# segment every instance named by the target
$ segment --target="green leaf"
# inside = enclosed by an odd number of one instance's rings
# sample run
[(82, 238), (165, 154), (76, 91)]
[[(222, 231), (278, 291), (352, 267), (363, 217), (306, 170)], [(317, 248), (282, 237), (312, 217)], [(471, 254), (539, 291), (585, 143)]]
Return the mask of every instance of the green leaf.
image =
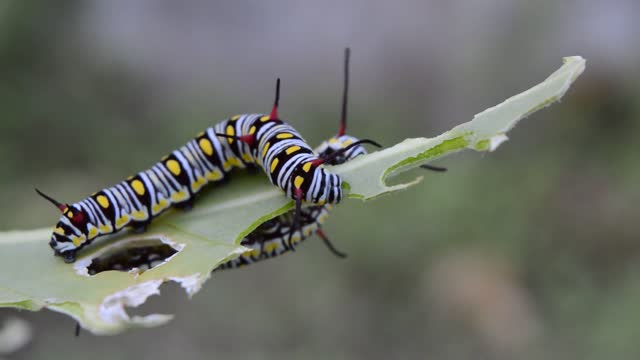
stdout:
[[(292, 203), (263, 176), (234, 176), (232, 183), (206, 190), (198, 200), (195, 209), (189, 212), (171, 211), (156, 220), (145, 234), (135, 234), (126, 232), (100, 240), (78, 253), (78, 260), (70, 266), (54, 256), (47, 244), (52, 228), (0, 233), (0, 307), (11, 307), (35, 311), (46, 308), (66, 314), (78, 320), (83, 327), (96, 334), (114, 334), (134, 326), (157, 326), (170, 320), (172, 316), (155, 314), (145, 316), (129, 317), (124, 306), (139, 306), (150, 296), (159, 293), (159, 286), (165, 281), (178, 281), (190, 296), (196, 293), (217, 265), (245, 251), (239, 244), (240, 240), (263, 222), (292, 209)], [(493, 151), (508, 138), (504, 135), (521, 119), (561, 98), (573, 82), (584, 70), (586, 60), (576, 56), (564, 58), (564, 65), (540, 84), (476, 115), (471, 121), (460, 125), (435, 138), (408, 139), (392, 147), (361, 157), (332, 169), (344, 179), (349, 198), (370, 199), (414, 185), (422, 179), (392, 186), (385, 185), (388, 178), (433, 160), (468, 148), (478, 151)], [(163, 242), (179, 251), (162, 264), (148, 271), (134, 270), (127, 272), (108, 271), (89, 276), (86, 269), (94, 257), (145, 242)]]

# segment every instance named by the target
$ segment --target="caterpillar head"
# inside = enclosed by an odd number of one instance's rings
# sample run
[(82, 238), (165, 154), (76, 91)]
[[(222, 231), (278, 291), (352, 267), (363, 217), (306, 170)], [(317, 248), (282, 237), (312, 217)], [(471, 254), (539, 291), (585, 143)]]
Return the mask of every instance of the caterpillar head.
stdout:
[[(368, 154), (366, 150), (361, 144), (356, 145), (345, 151), (343, 149), (347, 148), (348, 146), (358, 142), (359, 140), (353, 136), (341, 134), (343, 135), (337, 135), (322, 143), (315, 151), (321, 159), (322, 158), (327, 159), (326, 163), (330, 165), (336, 165), (344, 163), (360, 155)], [(339, 153), (334, 156), (335, 153)]]
[(87, 236), (88, 216), (82, 208), (75, 204), (72, 205), (60, 203), (36, 189), (40, 195), (55, 205), (62, 213), (62, 214), (53, 231), (49, 244), (54, 251), (55, 255), (62, 256), (65, 262), (70, 263), (75, 261), (75, 253), (81, 246), (87, 242)]
[[(323, 143), (317, 150), (318, 158), (301, 166), (302, 170), (306, 173), (310, 168), (325, 164), (335, 165), (340, 164), (352, 159), (361, 154), (366, 154), (366, 150), (362, 146), (362, 144), (370, 144), (380, 147), (380, 145), (374, 141), (368, 139), (358, 140), (353, 137), (345, 135), (339, 135)], [(339, 203), (343, 195), (342, 190), (342, 180), (338, 175), (328, 172), (325, 168), (319, 167), (313, 174), (313, 178), (310, 185), (306, 188), (302, 187), (303, 193), (307, 195), (307, 201), (311, 201), (315, 204), (323, 204), (326, 202), (332, 204)], [(293, 184), (292, 189), (299, 188), (297, 181), (304, 185), (304, 174), (299, 174), (301, 175), (292, 177)], [(305, 171), (305, 165), (310, 165)]]

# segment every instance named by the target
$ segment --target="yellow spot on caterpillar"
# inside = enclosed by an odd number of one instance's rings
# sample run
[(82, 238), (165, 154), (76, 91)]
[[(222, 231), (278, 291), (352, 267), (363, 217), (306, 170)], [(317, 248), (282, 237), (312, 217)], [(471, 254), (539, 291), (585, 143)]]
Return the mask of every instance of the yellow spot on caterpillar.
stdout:
[(68, 218), (69, 217), (71, 220), (73, 217), (73, 213), (72, 211), (68, 211), (66, 214)]
[(291, 241), (293, 244), (298, 243), (301, 239), (300, 235), (296, 233), (296, 234), (292, 236)]
[(111, 226), (112, 225), (106, 224), (108, 225), (100, 225), (100, 232), (104, 234), (108, 234), (112, 232), (113, 230)]
[(265, 116), (260, 117), (260, 121), (263, 122), (269, 121), (270, 120), (270, 116), (265, 115)]
[(152, 207), (152, 212), (154, 215), (159, 213), (163, 210), (167, 208), (169, 205), (169, 204), (166, 199), (160, 199), (156, 205), (155, 203)]
[(305, 172), (309, 172), (310, 168), (311, 170), (312, 162), (308, 162), (303, 165), (303, 171)]
[(133, 211), (131, 214), (134, 220), (142, 221), (143, 220), (147, 220), (147, 215), (145, 212), (141, 211)]
[(54, 230), (54, 234), (55, 232), (56, 234), (64, 236), (65, 234), (64, 229), (60, 227), (56, 227)]
[(353, 143), (353, 141), (349, 139), (350, 140), (346, 140), (343, 144), (342, 143), (343, 147), (346, 147)]
[(214, 155), (213, 154), (213, 148), (211, 143), (207, 138), (203, 138), (199, 140), (199, 145), (202, 151), (208, 156)]
[(324, 223), (327, 219), (328, 218), (328, 214), (324, 213), (325, 214), (320, 215), (318, 219), (318, 221), (320, 224)]
[(96, 199), (100, 206), (106, 209), (109, 207), (109, 201), (107, 197), (103, 195), (99, 195)]
[(294, 185), (296, 188), (300, 188), (303, 182), (304, 182), (304, 178), (300, 176), (296, 176), (295, 180), (294, 181)]
[(191, 183), (191, 186), (194, 192), (197, 191), (204, 186), (206, 182), (204, 178), (200, 177), (198, 177), (195, 181)]
[(239, 119), (241, 116), (242, 115), (236, 115), (230, 118), (231, 121), (235, 121)]
[(255, 133), (257, 130), (256, 126), (252, 126), (250, 129), (249, 134), (251, 135), (255, 134)]
[(293, 136), (293, 134), (289, 133), (281, 133), (275, 136), (277, 137), (275, 138), (280, 139), (285, 139), (292, 138)]
[(324, 205), (326, 201), (326, 199), (321, 199), (315, 204), (318, 205)]
[(219, 170), (213, 170), (215, 171), (206, 174), (206, 178), (209, 180), (216, 181), (222, 179), (223, 175), (222, 174)]
[(329, 143), (334, 144), (339, 142), (338, 139), (334, 138), (331, 138), (329, 141)]
[(260, 252), (260, 250), (258, 249), (254, 249), (252, 250), (247, 252), (249, 256), (255, 257), (259, 256)]
[(278, 245), (277, 243), (273, 242), (274, 243), (270, 243), (265, 246), (265, 251), (269, 253), (272, 252), (277, 249)]
[(181, 168), (179, 163), (178, 162), (178, 161), (172, 159), (167, 161), (166, 161), (165, 165), (174, 176), (179, 176), (181, 172)]
[(303, 229), (303, 233), (305, 237), (308, 237), (314, 229), (313, 230), (313, 226), (308, 226)]
[(299, 150), (300, 150), (300, 146), (292, 146), (286, 149), (286, 154), (289, 155)]
[(262, 155), (263, 159), (266, 155), (270, 146), (270, 144), (271, 143), (267, 142), (264, 147), (263, 150)]
[(280, 159), (276, 158), (272, 161), (270, 168), (270, 172), (273, 173), (275, 170), (279, 162), (279, 160)]
[(183, 200), (187, 198), (188, 195), (186, 191), (182, 190), (177, 192), (176, 192), (171, 195), (171, 200), (174, 202), (178, 202)]
[(243, 153), (242, 156), (243, 160), (247, 163), (252, 163), (253, 161), (253, 159), (250, 154), (246, 153)]
[(125, 225), (130, 221), (130, 219), (128, 215), (124, 215), (117, 219), (116, 222), (116, 228), (119, 229), (123, 227)]
[(142, 181), (136, 179), (132, 183), (131, 181), (131, 186), (135, 192), (137, 194), (140, 196), (144, 195), (146, 190)]
[(92, 226), (89, 230), (88, 238), (89, 237), (91, 239), (95, 238), (98, 234), (99, 233), (97, 228), (93, 227)]
[(87, 238), (83, 235), (80, 237), (76, 237), (72, 238), (72, 243), (73, 243), (75, 247), (79, 247), (85, 240)]
[[(228, 125), (226, 129), (226, 134), (230, 136), (235, 136), (235, 129), (232, 125)], [(232, 138), (227, 138), (229, 144), (231, 144), (232, 143), (234, 139)]]

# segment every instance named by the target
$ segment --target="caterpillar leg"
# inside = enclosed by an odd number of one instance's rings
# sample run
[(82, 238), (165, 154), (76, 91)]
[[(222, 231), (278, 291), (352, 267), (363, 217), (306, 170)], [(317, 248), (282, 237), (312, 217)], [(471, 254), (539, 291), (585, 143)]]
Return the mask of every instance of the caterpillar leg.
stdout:
[(323, 241), (330, 251), (336, 256), (340, 258), (346, 258), (347, 254), (340, 251), (336, 249), (324, 232), (320, 229), (319, 228), (316, 232), (316, 233)]
[(246, 170), (248, 174), (253, 175), (254, 175), (258, 174), (262, 172), (261, 168), (251, 164), (250, 164), (248, 165), (247, 165), (245, 170)]
[(80, 333), (80, 326), (79, 322), (76, 322), (74, 333), (75, 338), (76, 337), (79, 337)]
[(142, 222), (135, 222), (131, 225), (132, 227), (133, 232), (137, 234), (140, 234), (145, 232), (147, 228), (150, 223), (150, 221), (144, 221)]
[(186, 201), (175, 204), (174, 207), (185, 211), (189, 211), (193, 209), (194, 203), (193, 198)]
[(296, 251), (292, 240), (294, 234), (300, 227), (300, 221), (302, 206), (302, 200), (303, 196), (302, 191), (299, 187), (294, 189), (295, 203), (295, 210), (293, 219), (293, 223), (291, 225), (289, 234), (288, 239), (288, 246), (291, 251)]
[(262, 241), (261, 243), (260, 241), (260, 251), (259, 258), (260, 260), (265, 259), (266, 259), (269, 257), (267, 253), (265, 251), (265, 245), (266, 241)]

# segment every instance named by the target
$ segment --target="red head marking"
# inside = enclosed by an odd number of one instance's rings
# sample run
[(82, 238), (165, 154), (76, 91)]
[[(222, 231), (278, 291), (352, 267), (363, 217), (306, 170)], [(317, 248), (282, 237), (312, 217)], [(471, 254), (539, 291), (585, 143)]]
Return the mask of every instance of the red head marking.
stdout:
[[(250, 146), (254, 145), (256, 139), (255, 135), (243, 135), (241, 136), (229, 135), (221, 133), (215, 133), (216, 136), (219, 136), (225, 138), (236, 140), (243, 142)], [(232, 140), (228, 141), (232, 144)]]
[(255, 142), (255, 135), (245, 135), (238, 137), (239, 138), (237, 139), (243, 142), (250, 146), (253, 146)]
[(270, 120), (277, 120), (279, 119), (278, 115), (278, 111), (280, 92), (280, 78), (277, 79), (276, 90), (275, 100), (270, 114), (269, 117)]
[(82, 212), (76, 212), (71, 220), (76, 225), (81, 225), (84, 220), (84, 216)]

